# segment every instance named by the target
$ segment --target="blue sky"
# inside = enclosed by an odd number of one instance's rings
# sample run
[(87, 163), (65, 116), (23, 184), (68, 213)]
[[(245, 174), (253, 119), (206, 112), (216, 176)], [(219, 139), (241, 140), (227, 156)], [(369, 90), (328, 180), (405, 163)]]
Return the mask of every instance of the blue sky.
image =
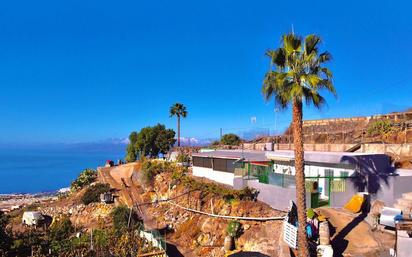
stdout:
[[(210, 138), (219, 136), (219, 127), (224, 127), (224, 132), (248, 130), (254, 126), (274, 129), (273, 103), (265, 103), (260, 92), (263, 75), (268, 67), (268, 61), (264, 56), (265, 49), (279, 47), (281, 35), (290, 31), (293, 24), (295, 33), (303, 35), (315, 32), (323, 38), (322, 48), (332, 53), (334, 58), (330, 66), (334, 73), (339, 99), (327, 96), (328, 106), (322, 110), (305, 109), (304, 118), (340, 117), (381, 113), (403, 109), (411, 106), (412, 72), (412, 20), (410, 16), (411, 4), (406, 1), (388, 2), (366, 1), (316, 1), (311, 2), (261, 1), (99, 1), (3, 1), (0, 6), (0, 143), (31, 143), (84, 142), (127, 137), (130, 131), (160, 122), (175, 129), (175, 121), (168, 116), (169, 106), (175, 102), (182, 102), (188, 107), (189, 117), (182, 123), (182, 137)], [(290, 109), (277, 114), (278, 129), (284, 128), (290, 120)], [(252, 116), (257, 118), (255, 126), (249, 121)]]

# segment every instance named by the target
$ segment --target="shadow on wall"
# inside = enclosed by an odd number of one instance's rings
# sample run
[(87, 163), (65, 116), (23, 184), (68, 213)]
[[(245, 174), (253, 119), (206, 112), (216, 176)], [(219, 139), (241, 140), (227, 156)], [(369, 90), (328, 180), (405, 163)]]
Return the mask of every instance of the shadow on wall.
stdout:
[(390, 165), (390, 160), (388, 156), (384, 155), (369, 155), (367, 156), (343, 156), (341, 162), (355, 165), (355, 173), (351, 176), (350, 180), (358, 191), (359, 192), (368, 192), (371, 194), (376, 194), (381, 188), (381, 184), (384, 183), (388, 186), (389, 184), (388, 178), (396, 169)]

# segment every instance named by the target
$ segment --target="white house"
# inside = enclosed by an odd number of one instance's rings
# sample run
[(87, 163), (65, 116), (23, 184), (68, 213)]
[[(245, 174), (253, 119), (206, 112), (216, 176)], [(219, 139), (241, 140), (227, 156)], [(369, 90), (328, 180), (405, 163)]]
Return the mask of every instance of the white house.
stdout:
[[(367, 191), (374, 195), (383, 194), (388, 205), (392, 205), (399, 195), (409, 190), (402, 184), (407, 180), (397, 178), (388, 156), (384, 154), (340, 152), (320, 152), (306, 151), (304, 156), (308, 206), (316, 207), (324, 204), (337, 207), (343, 206), (352, 195), (360, 191)], [(296, 195), (295, 182), (294, 151), (269, 151), (217, 150), (217, 151), (193, 154), (193, 176), (204, 177), (217, 182), (232, 186), (237, 189), (247, 186), (260, 191), (258, 199), (277, 209), (286, 210), (290, 200), (294, 200)], [(397, 186), (387, 186), (394, 182)]]
[(219, 150), (215, 151), (212, 151), (192, 154), (193, 164), (193, 176), (204, 177), (213, 180), (217, 182), (233, 186), (234, 182), (235, 176), (240, 176), (243, 174), (236, 174), (236, 167), (243, 165), (245, 163), (254, 163), (256, 164), (261, 163), (265, 164), (269, 162), (265, 155), (265, 152), (259, 151), (226, 150)]

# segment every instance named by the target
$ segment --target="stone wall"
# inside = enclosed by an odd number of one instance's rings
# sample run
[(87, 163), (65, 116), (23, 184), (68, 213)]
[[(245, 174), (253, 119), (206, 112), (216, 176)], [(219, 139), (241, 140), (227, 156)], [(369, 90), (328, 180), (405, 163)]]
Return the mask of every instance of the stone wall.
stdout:
[[(356, 152), (369, 153), (381, 153), (385, 154), (390, 153), (395, 155), (408, 156), (412, 156), (412, 144), (361, 144), (361, 148)], [(307, 151), (343, 152), (347, 150), (356, 145), (357, 144), (304, 144), (304, 150)], [(262, 151), (266, 148), (267, 150), (270, 149), (268, 143), (244, 143), (244, 150), (257, 150)], [(273, 147), (274, 150), (293, 150), (295, 145), (291, 144), (274, 144)]]
[(358, 123), (360, 122), (364, 122), (368, 123), (370, 120), (383, 119), (388, 119), (392, 120), (396, 122), (403, 119), (412, 119), (412, 112), (400, 112), (398, 113), (392, 113), (381, 115), (377, 115), (361, 117), (339, 118), (324, 119), (310, 120), (304, 120), (303, 122), (303, 126), (324, 125), (335, 123), (339, 123), (354, 122)]

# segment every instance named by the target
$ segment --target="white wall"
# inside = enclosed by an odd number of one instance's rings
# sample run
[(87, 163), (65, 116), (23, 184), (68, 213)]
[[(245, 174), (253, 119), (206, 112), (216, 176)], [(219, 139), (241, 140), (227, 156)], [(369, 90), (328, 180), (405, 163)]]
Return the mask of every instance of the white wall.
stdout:
[[(342, 172), (347, 172), (349, 176), (353, 174), (355, 170), (351, 169), (337, 168), (333, 168), (318, 166), (309, 165), (305, 165), (305, 175), (306, 177), (325, 176), (325, 170), (333, 170), (334, 176), (342, 176)], [(294, 166), (278, 164), (274, 164), (273, 168), (275, 173), (285, 174), (290, 175), (295, 175), (295, 168)]]
[(213, 180), (217, 182), (233, 186), (234, 174), (232, 173), (217, 171), (213, 170), (210, 168), (208, 168), (193, 166), (193, 175), (196, 176), (200, 177), (204, 177), (208, 179)]
[[(354, 169), (334, 168), (326, 167), (310, 165), (305, 165), (305, 175), (306, 177), (310, 177), (325, 176), (325, 170), (332, 170), (334, 176), (338, 177), (343, 175), (342, 172), (347, 172), (347, 175), (350, 176), (354, 173)], [(278, 164), (274, 164), (273, 168), (275, 173), (286, 174), (295, 176), (295, 168), (294, 166)], [(327, 198), (327, 194), (326, 189), (328, 180), (321, 178), (318, 180), (319, 186), (322, 190), (321, 198)]]

